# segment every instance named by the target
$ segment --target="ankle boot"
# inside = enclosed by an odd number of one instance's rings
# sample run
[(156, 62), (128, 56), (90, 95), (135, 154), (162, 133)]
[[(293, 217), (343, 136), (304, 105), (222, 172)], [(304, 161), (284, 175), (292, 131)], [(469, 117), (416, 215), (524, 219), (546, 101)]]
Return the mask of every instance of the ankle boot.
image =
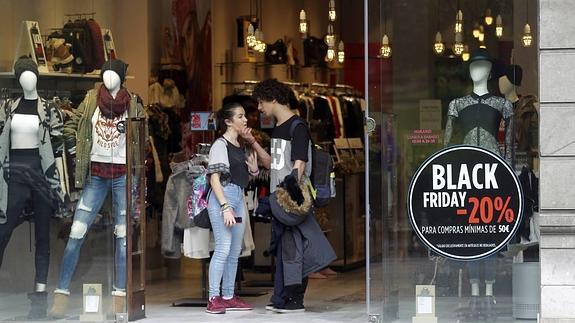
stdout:
[(113, 300), (113, 313), (125, 313), (127, 312), (126, 305), (126, 296), (120, 296), (114, 295), (112, 296)]
[(65, 294), (58, 293), (54, 293), (54, 300), (53, 305), (48, 315), (52, 318), (64, 318), (66, 314), (68, 308), (69, 296)]
[(34, 292), (32, 293), (28, 293), (28, 298), (31, 302), (31, 307), (27, 318), (32, 319), (38, 319), (46, 317), (47, 305), (47, 292)]

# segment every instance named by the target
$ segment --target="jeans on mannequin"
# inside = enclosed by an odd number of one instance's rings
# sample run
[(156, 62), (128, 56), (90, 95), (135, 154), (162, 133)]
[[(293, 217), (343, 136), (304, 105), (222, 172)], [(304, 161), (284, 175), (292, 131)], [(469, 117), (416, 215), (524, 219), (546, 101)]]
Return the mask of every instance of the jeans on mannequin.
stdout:
[(78, 262), (81, 247), (89, 230), (102, 206), (107, 195), (111, 189), (112, 195), (113, 213), (115, 225), (114, 233), (115, 237), (115, 274), (114, 291), (123, 291), (126, 287), (126, 210), (127, 206), (126, 195), (126, 175), (123, 176), (112, 179), (108, 179), (95, 176), (91, 176), (84, 188), (80, 199), (77, 205), (71, 230), (69, 239), (65, 249), (62, 263), (60, 269), (59, 281), (56, 293), (69, 294), (69, 287)]
[(234, 297), (234, 289), (238, 263), (238, 259), (241, 252), (245, 228), (246, 208), (243, 191), (241, 187), (231, 183), (223, 187), (223, 191), (227, 201), (233, 209), (236, 217), (241, 217), (242, 221), (235, 224), (229, 228), (225, 226), (223, 217), (219, 203), (214, 193), (210, 194), (208, 202), (208, 211), (215, 241), (215, 249), (209, 267), (209, 298), (220, 296), (220, 283), (221, 281), (222, 296), (227, 299)]
[(9, 243), (13, 230), (23, 222), (21, 215), (25, 207), (29, 201), (35, 201), (31, 204), (34, 214), (35, 254), (35, 275), (36, 291), (44, 291), (38, 290), (38, 285), (45, 286), (48, 274), (50, 257), (50, 218), (54, 209), (43, 199), (39, 193), (32, 189), (29, 185), (15, 181), (10, 181), (8, 185), (8, 197), (7, 220), (6, 224), (0, 224), (0, 266), (2, 265), (2, 261), (5, 249)]

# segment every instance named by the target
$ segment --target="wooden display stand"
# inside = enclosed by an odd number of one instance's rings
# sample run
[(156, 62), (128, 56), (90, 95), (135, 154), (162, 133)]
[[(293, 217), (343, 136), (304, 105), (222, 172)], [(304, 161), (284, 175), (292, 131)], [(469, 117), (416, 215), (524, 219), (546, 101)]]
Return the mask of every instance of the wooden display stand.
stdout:
[(35, 61), (38, 66), (38, 71), (41, 73), (47, 73), (49, 72), (42, 38), (38, 22), (36, 21), (22, 21), (21, 28), (15, 55), (14, 61), (23, 56), (29, 57)]

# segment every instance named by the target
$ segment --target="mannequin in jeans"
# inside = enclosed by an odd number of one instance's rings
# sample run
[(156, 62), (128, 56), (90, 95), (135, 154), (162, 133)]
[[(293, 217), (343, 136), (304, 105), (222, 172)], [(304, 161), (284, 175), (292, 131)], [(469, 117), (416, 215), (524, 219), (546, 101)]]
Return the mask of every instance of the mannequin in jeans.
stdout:
[[(114, 218), (115, 252), (115, 276), (112, 294), (114, 303), (114, 312), (125, 312), (126, 282), (126, 138), (126, 119), (133, 114), (132, 110), (142, 109), (139, 105), (134, 109), (132, 96), (122, 85), (128, 65), (119, 60), (105, 62), (102, 70), (103, 86), (98, 89), (96, 101), (93, 97), (95, 92), (89, 92), (79, 109), (78, 115), (70, 124), (66, 123), (65, 134), (77, 135), (76, 151), (77, 155), (76, 186), (84, 180), (82, 195), (77, 205), (71, 230), (60, 268), (59, 280), (54, 298), (54, 304), (50, 312), (51, 317), (57, 318), (65, 315), (70, 294), (69, 287), (78, 262), (82, 245), (90, 227), (93, 223), (109, 191), (112, 191), (112, 213)], [(84, 159), (89, 168), (85, 170), (86, 178), (79, 178), (78, 167), (82, 168)], [(82, 146), (81, 141), (90, 141), (82, 136), (93, 138), (87, 147)], [(93, 131), (86, 136), (86, 129), (82, 129), (82, 125)], [(90, 158), (82, 159), (85, 152)]]
[[(6, 216), (0, 216), (0, 267), (4, 253), (15, 228), (25, 221), (22, 216), (24, 209), (28, 206), (33, 215), (35, 242), (35, 277), (34, 292), (27, 295), (31, 302), (31, 307), (28, 318), (35, 319), (46, 317), (47, 299), (46, 287), (50, 258), (50, 220), (58, 205), (58, 199), (48, 180), (53, 172), (51, 167), (47, 167), (54, 159), (54, 152), (60, 149), (62, 125), (61, 117), (55, 108), (51, 108), (46, 101), (40, 98), (37, 91), (38, 71), (36, 63), (27, 57), (16, 61), (14, 68), (16, 78), (23, 89), (23, 97), (13, 101), (9, 101), (6, 106), (0, 107), (0, 157), (9, 166), (3, 170), (0, 165), (0, 175), (7, 185), (7, 190), (3, 191), (5, 186), (0, 185), (0, 193), (7, 203), (4, 211), (0, 210)], [(47, 134), (47, 130), (50, 135), (46, 141), (39, 140)]]
[[(450, 103), (444, 141), (445, 146), (450, 144), (453, 126), (454, 122), (459, 122), (463, 128), (464, 144), (479, 146), (500, 154), (509, 161), (511, 157), (511, 143), (512, 137), (511, 126), (513, 111), (512, 104), (508, 100), (490, 94), (487, 86), (491, 73), (493, 60), (485, 49), (478, 49), (471, 55), (469, 68), (470, 76), (473, 82), (473, 93), (464, 97), (455, 99)], [(495, 300), (493, 296), (493, 286), (496, 276), (496, 265), (495, 256), (491, 256), (484, 259), (468, 263), (472, 299), (471, 299), (469, 315), (473, 317), (490, 317), (495, 315)], [(500, 152), (496, 136), (502, 118), (506, 124), (505, 145), (505, 151)], [(480, 298), (480, 275), (483, 271), (483, 280), (485, 284), (485, 298)], [(482, 115), (481, 119), (476, 116)]]

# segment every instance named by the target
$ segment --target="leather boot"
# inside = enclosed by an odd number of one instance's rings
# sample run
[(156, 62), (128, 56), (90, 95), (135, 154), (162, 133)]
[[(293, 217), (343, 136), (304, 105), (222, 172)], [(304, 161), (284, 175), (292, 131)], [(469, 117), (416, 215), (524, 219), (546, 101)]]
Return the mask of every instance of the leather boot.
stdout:
[(64, 318), (68, 309), (69, 295), (59, 293), (55, 293), (54, 296), (54, 300), (53, 305), (50, 311), (49, 312), (49, 316), (52, 318)]
[(47, 306), (47, 292), (33, 292), (28, 294), (28, 298), (31, 302), (30, 310), (27, 318), (32, 319), (37, 319), (46, 318)]

